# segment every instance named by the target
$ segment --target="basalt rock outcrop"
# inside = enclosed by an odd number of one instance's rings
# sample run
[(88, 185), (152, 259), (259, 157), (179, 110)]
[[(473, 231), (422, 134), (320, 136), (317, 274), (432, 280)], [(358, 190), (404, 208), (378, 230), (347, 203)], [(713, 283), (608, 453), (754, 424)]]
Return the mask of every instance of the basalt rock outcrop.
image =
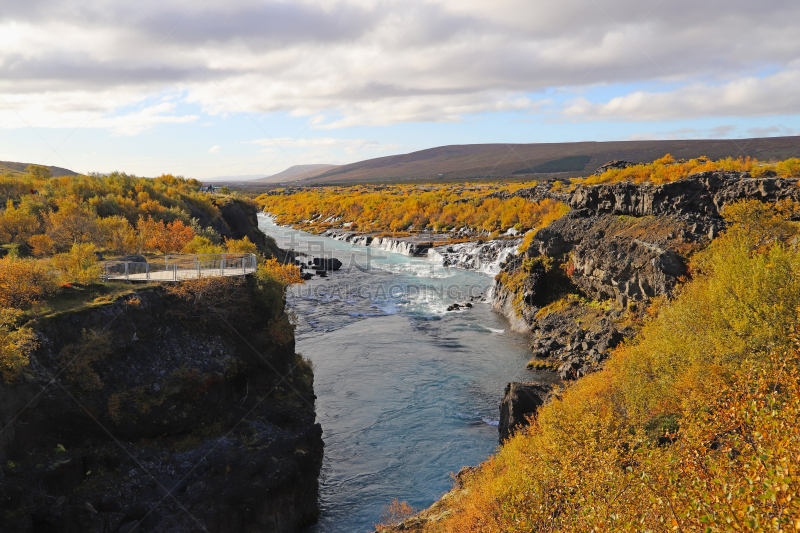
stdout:
[(797, 186), (798, 180), (771, 177), (753, 178), (746, 172), (709, 171), (693, 175), (685, 179), (661, 185), (635, 184), (628, 182), (582, 187), (578, 188), (570, 197), (569, 204), (573, 209), (586, 209), (595, 214), (608, 214), (637, 216), (682, 215), (700, 218), (721, 218), (721, 211), (728, 204), (744, 199), (754, 199), (767, 202), (774, 202), (787, 199), (800, 201), (800, 190)]
[(276, 329), (282, 318), (260, 307), (251, 278), (229, 296), (236, 304), (230, 309), (197, 309), (162, 289), (133, 291), (108, 304), (58, 315), (35, 325), (40, 345), (18, 383), (0, 385), (0, 531), (7, 532), (231, 532), (294, 532), (317, 517), (318, 476), (323, 453), (320, 427), (315, 421), (312, 370), (295, 354), (293, 335)]
[[(597, 299), (615, 299), (623, 306), (632, 301), (645, 301), (655, 296), (670, 294), (685, 271), (685, 260), (689, 255), (719, 234), (725, 228), (721, 213), (725, 206), (743, 199), (753, 199), (767, 202), (800, 201), (800, 189), (796, 180), (770, 177), (755, 179), (747, 173), (714, 172), (699, 173), (686, 179), (662, 185), (623, 183), (578, 187), (568, 199), (571, 211), (564, 217), (538, 232), (525, 256), (562, 257), (570, 253), (570, 277), (573, 283), (588, 296)], [(497, 288), (496, 308), (506, 309), (502, 287)], [(528, 293), (525, 297), (527, 304), (537, 299)]]
[[(687, 271), (687, 262), (693, 253), (703, 248), (726, 228), (722, 213), (726, 205), (745, 199), (767, 202), (800, 201), (800, 188), (796, 179), (783, 179), (772, 176), (753, 178), (748, 173), (714, 172), (694, 174), (686, 179), (661, 185), (622, 183), (578, 187), (565, 200), (571, 208), (570, 212), (536, 234), (528, 250), (507, 262), (498, 276), (493, 296), (493, 307), (508, 317), (514, 329), (533, 334), (531, 349), (534, 356), (529, 368), (554, 371), (564, 380), (576, 379), (597, 369), (612, 348), (624, 339), (635, 335), (639, 316), (654, 297), (671, 295)], [(541, 268), (551, 262), (554, 266), (547, 272)]]
[(504, 397), (500, 405), (499, 437), (501, 444), (510, 437), (514, 431), (529, 424), (529, 418), (534, 417), (539, 408), (547, 402), (552, 394), (552, 387), (536, 382), (512, 382), (507, 385), (504, 393)]

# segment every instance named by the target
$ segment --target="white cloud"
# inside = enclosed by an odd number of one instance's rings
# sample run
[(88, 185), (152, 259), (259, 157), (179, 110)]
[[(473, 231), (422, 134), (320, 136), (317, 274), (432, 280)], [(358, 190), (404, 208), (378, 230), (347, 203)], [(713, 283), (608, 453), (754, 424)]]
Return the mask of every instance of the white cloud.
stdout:
[(751, 76), (720, 84), (705, 84), (697, 83), (662, 92), (637, 91), (599, 103), (592, 103), (582, 97), (574, 99), (563, 112), (563, 116), (579, 121), (595, 120), (661, 121), (726, 116), (764, 116), (800, 113), (800, 60), (778, 73), (761, 77)]
[(380, 152), (399, 148), (398, 144), (381, 144), (374, 140), (360, 139), (347, 139), (327, 137), (319, 138), (301, 138), (295, 139), (289, 138), (258, 139), (242, 143), (260, 145), (265, 147), (262, 153), (277, 154), (287, 150), (302, 148), (322, 149), (331, 154), (335, 151), (340, 151), (346, 154), (355, 154), (367, 152)]
[[(327, 129), (385, 125), (403, 122), (455, 122), (475, 114), (505, 111), (532, 113), (542, 104), (529, 95), (572, 88), (578, 93), (592, 87), (629, 87), (644, 83), (673, 88), (665, 92), (633, 90), (599, 104), (575, 98), (562, 115), (571, 120), (667, 120), (708, 116), (746, 116), (799, 112), (796, 103), (781, 108), (793, 86), (797, 86), (800, 4), (792, 0), (767, 0), (760, 2), (691, 1), (571, 0), (556, 2), (457, 0), (373, 0), (305, 1), (207, 0), (198, 9), (195, 0), (108, 3), (100, 0), (33, 0), (4, 6), (0, 27), (0, 94), (19, 114), (0, 109), (0, 127), (48, 126), (108, 128), (115, 135), (136, 135), (159, 123), (192, 122), (196, 118), (149, 108), (123, 113), (118, 110), (141, 106), (163, 92), (178, 92), (210, 114), (285, 112), (310, 119), (322, 111), (326, 115), (313, 127)], [(168, 40), (158, 26), (174, 32)], [(57, 48), (52, 45), (53, 35), (60, 36)], [(766, 68), (772, 75), (757, 77)]]
[(215, 154), (220, 152), (220, 148), (222, 148), (218, 145), (213, 145), (208, 151), (209, 154)]

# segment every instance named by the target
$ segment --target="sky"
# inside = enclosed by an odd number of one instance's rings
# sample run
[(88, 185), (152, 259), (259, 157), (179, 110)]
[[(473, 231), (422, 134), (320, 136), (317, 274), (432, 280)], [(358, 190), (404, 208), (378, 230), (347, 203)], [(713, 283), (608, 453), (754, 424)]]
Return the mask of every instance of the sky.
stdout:
[(266, 176), (296, 164), (340, 164), (450, 144), (513, 143), (780, 136), (800, 134), (800, 3), (795, 0), (491, 0), (359, 0), (297, 1), (201, 0), (4, 0), (0, 15), (0, 160), (61, 166), (80, 172), (122, 171), (146, 177), (166, 173), (204, 179), (222, 176)]

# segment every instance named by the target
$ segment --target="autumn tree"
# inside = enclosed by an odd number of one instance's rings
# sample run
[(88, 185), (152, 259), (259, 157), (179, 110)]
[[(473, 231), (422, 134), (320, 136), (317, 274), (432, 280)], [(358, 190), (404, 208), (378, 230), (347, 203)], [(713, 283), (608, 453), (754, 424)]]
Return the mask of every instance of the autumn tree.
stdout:
[(26, 167), (25, 171), (29, 174), (35, 179), (42, 180), (51, 178), (51, 171), (49, 167), (41, 165), (30, 165)]
[(70, 200), (61, 202), (58, 206), (58, 210), (50, 213), (46, 217), (47, 235), (51, 237), (57, 248), (66, 249), (77, 243), (96, 243), (101, 240), (98, 224), (98, 219), (96, 214), (83, 208)]
[(98, 228), (103, 240), (103, 246), (107, 249), (116, 253), (129, 253), (138, 252), (141, 246), (141, 239), (134, 228), (125, 217), (117, 215), (101, 218), (98, 222)]
[(15, 207), (12, 201), (8, 200), (6, 208), (0, 217), (0, 239), (7, 243), (13, 243), (25, 241), (39, 229), (39, 220), (33, 212), (29, 209), (27, 205), (22, 205)]
[(155, 250), (165, 253), (176, 253), (181, 251), (195, 236), (194, 230), (180, 220), (175, 220), (166, 225), (163, 220), (156, 221), (151, 217), (146, 218), (141, 216), (137, 224), (137, 229), (144, 245), (144, 249)]
[(100, 272), (100, 268), (98, 264), (95, 245), (91, 243), (75, 243), (69, 252), (57, 254), (51, 259), (52, 265), (59, 274), (62, 280), (66, 282), (89, 283), (99, 280)]
[(0, 307), (7, 307), (25, 309), (39, 302), (56, 291), (55, 279), (46, 263), (39, 260), (29, 259), (5, 258), (0, 260)]
[(55, 244), (53, 240), (49, 235), (44, 234), (32, 235), (28, 240), (28, 243), (32, 250), (33, 255), (38, 257), (50, 255), (55, 252)]
[(229, 239), (225, 241), (226, 250), (230, 253), (251, 254), (257, 254), (258, 250), (257, 246), (249, 240), (250, 239), (246, 236), (239, 240)]

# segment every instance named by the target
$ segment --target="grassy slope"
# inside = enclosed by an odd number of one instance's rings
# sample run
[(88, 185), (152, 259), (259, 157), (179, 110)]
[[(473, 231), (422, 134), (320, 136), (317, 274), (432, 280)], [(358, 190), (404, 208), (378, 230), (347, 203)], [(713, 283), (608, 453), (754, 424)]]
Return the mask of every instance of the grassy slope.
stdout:
[[(11, 174), (15, 176), (21, 176), (26, 174), (25, 169), (32, 163), (24, 163), (0, 161), (0, 174)], [(75, 176), (79, 173), (64, 168), (53, 166), (49, 166), (49, 168), (53, 177), (69, 176)]]
[(495, 456), (461, 480), (461, 485), (435, 506), (405, 524), (405, 531), (476, 533), (547, 531), (786, 531), (800, 528), (800, 365), (796, 346), (800, 295), (800, 251), (787, 244), (797, 232), (797, 223), (786, 223), (768, 206), (752, 202), (729, 209), (732, 228), (692, 261), (693, 278), (673, 302), (651, 307), (654, 318), (646, 323), (637, 340), (618, 349), (603, 370), (578, 381), (540, 411), (537, 422), (508, 441)]

